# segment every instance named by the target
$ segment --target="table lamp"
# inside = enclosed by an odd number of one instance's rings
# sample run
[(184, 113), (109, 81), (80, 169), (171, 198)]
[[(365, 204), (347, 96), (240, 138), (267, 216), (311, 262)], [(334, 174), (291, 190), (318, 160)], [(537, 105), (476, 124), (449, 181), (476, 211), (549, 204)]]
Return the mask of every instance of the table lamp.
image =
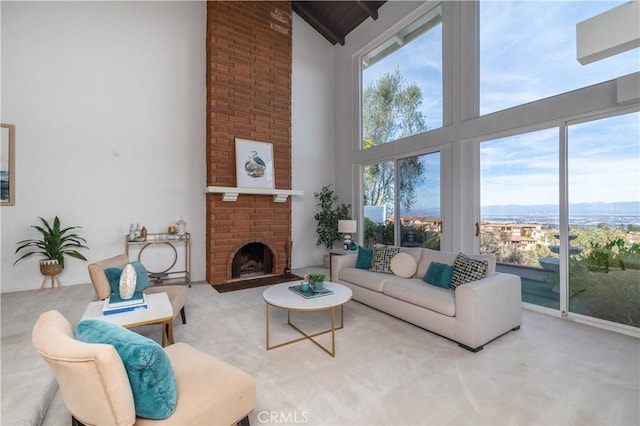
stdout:
[(351, 234), (356, 232), (357, 228), (357, 220), (338, 220), (338, 232), (342, 234), (344, 239), (343, 248), (346, 250), (353, 249), (357, 248), (356, 244), (351, 241)]

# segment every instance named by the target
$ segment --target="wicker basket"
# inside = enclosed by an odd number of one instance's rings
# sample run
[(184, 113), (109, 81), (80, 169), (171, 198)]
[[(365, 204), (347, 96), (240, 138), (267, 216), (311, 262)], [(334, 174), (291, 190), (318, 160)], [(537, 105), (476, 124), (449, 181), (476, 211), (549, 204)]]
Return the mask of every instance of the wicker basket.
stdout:
[(53, 276), (57, 275), (61, 273), (63, 269), (57, 260), (42, 260), (40, 263), (40, 271), (42, 275), (47, 276)]

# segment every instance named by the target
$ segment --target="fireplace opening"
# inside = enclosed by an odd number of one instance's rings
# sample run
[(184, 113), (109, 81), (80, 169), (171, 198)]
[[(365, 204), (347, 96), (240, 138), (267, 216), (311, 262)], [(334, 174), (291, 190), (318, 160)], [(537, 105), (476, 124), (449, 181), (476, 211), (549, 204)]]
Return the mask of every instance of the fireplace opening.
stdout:
[(273, 274), (273, 254), (270, 248), (266, 245), (262, 243), (249, 243), (238, 250), (233, 259), (232, 264), (232, 279), (243, 279), (263, 276)]

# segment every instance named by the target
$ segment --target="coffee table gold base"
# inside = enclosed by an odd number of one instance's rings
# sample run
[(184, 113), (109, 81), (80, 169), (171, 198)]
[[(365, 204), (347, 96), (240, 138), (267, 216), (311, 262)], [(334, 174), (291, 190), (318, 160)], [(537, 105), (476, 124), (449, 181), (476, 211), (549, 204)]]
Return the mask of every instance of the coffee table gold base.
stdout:
[[(331, 328), (327, 330), (312, 334), (308, 334), (291, 322), (291, 309), (287, 309), (287, 324), (300, 333), (302, 337), (274, 345), (270, 345), (270, 309), (271, 305), (267, 302), (266, 307), (266, 350), (271, 350), (305, 340), (309, 340), (332, 357), (335, 357), (336, 352), (335, 345), (335, 331), (344, 328), (344, 305), (340, 305), (340, 326), (336, 327), (335, 311), (336, 307), (329, 307), (331, 319)], [(327, 333), (331, 333), (331, 351), (313, 338)]]

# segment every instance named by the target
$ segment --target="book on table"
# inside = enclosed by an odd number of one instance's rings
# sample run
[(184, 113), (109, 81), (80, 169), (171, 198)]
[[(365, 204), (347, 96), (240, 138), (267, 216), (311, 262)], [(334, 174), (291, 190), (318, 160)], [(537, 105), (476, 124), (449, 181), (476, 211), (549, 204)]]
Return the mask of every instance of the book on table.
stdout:
[(103, 315), (109, 315), (133, 311), (143, 309), (148, 309), (147, 295), (143, 295), (142, 299), (142, 303), (139, 303), (131, 305), (113, 307), (109, 306), (109, 299), (105, 300), (102, 311)]
[(111, 308), (121, 307), (128, 306), (143, 304), (145, 301), (143, 297), (143, 293), (140, 291), (134, 293), (132, 297), (128, 299), (124, 299), (120, 297), (120, 295), (114, 293), (109, 296), (108, 301), (108, 306)]

